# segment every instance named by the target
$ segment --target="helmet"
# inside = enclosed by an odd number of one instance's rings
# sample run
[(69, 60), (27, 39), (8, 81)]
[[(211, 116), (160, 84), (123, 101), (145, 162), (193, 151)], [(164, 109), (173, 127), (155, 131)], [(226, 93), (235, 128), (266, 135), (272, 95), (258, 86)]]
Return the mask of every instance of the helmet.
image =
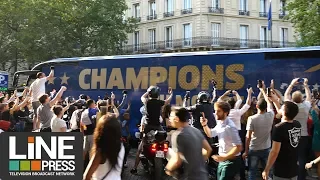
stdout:
[(206, 102), (208, 102), (210, 97), (209, 93), (205, 91), (203, 91), (199, 93), (197, 97), (197, 101), (201, 103)]
[(160, 88), (157, 86), (151, 86), (148, 88), (149, 96), (152, 98), (158, 98), (160, 94)]

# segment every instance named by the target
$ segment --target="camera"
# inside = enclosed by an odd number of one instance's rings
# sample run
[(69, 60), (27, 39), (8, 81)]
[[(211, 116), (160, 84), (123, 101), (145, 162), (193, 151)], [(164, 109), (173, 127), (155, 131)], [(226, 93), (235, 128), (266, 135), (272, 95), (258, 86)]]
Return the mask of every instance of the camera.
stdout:
[(216, 88), (217, 83), (213, 78), (211, 81), (212, 85), (213, 83), (213, 88)]
[(304, 83), (304, 78), (299, 78), (298, 81), (298, 83)]
[(54, 66), (50, 66), (50, 70), (54, 70), (56, 68)]
[(188, 99), (190, 98), (190, 91), (186, 91), (185, 98)]
[(234, 90), (230, 90), (230, 92), (229, 97), (233, 97), (235, 95), (232, 93), (236, 92)]
[(263, 86), (262, 80), (258, 80), (258, 88), (262, 88)]
[(268, 97), (271, 97), (272, 95), (271, 88), (269, 87), (266, 89), (266, 93)]
[(312, 92), (314, 100), (315, 99), (320, 99), (319, 93), (317, 89), (313, 89)]

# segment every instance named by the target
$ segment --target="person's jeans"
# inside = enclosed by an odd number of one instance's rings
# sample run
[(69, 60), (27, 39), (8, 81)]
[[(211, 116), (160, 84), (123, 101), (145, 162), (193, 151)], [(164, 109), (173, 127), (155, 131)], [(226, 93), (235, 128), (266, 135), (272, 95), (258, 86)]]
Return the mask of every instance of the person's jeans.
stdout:
[[(249, 150), (248, 157), (248, 163), (249, 169), (248, 176), (248, 180), (255, 180), (257, 176), (257, 171), (259, 166), (259, 162), (261, 162), (262, 168), (264, 169), (267, 163), (268, 157), (270, 152), (270, 148), (262, 150)], [(269, 177), (272, 177), (271, 172), (269, 173)]]
[(305, 168), (305, 164), (307, 163), (309, 155), (309, 151), (310, 153), (308, 142), (309, 144), (309, 136), (302, 136), (300, 139), (298, 147), (299, 152), (298, 157), (299, 169), (298, 176), (298, 180), (306, 180), (306, 177), (307, 173)]

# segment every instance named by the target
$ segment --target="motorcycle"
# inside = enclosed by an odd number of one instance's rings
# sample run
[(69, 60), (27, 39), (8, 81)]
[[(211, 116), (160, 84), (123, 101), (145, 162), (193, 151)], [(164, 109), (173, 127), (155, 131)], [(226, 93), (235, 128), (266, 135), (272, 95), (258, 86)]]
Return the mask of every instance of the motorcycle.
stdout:
[[(167, 156), (169, 146), (169, 142), (166, 139), (167, 135), (166, 131), (153, 131), (153, 130), (145, 134), (145, 143), (143, 147), (143, 150), (140, 156), (141, 162), (146, 172), (148, 172), (152, 179), (159, 180), (163, 179), (165, 175), (164, 168), (167, 163), (166, 154)], [(140, 137), (139, 133), (136, 133), (136, 138)]]

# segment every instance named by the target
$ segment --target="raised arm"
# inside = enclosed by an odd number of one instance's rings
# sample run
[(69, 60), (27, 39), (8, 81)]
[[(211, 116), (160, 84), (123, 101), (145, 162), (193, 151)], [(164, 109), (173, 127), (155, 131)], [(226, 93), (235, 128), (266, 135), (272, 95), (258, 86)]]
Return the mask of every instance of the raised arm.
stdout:
[(211, 103), (213, 104), (216, 98), (216, 88), (213, 88), (212, 94), (212, 98)]
[(165, 100), (165, 104), (170, 104), (171, 100), (173, 96), (173, 93), (172, 88), (169, 87), (168, 94), (169, 92), (169, 97)]
[(286, 90), (284, 96), (284, 101), (291, 101), (291, 93), (294, 86), (295, 85), (298, 83), (299, 78), (296, 78), (292, 80), (292, 81)]
[(141, 102), (144, 104), (146, 104), (149, 93), (149, 91), (148, 91), (142, 95), (141, 98)]
[(46, 82), (47, 81), (51, 78), (54, 77), (54, 69), (51, 69), (51, 70), (48, 76), (44, 78), (46, 78)]
[(228, 96), (231, 92), (231, 90), (227, 90), (229, 91), (226, 91), (223, 95), (219, 97), (217, 101), (219, 102), (220, 101), (221, 102), (222, 100), (223, 102), (227, 95)]
[(304, 85), (306, 97), (306, 101), (309, 101), (311, 104), (311, 98), (312, 100), (311, 96), (312, 97), (310, 89), (308, 85), (308, 80), (306, 77), (304, 80)]
[(127, 101), (128, 97), (127, 99), (127, 94), (123, 94), (123, 97), (121, 102), (117, 108), (118, 108), (118, 110), (122, 109), (125, 105), (126, 103), (127, 105)]
[(52, 106), (62, 97), (64, 90), (65, 92), (67, 88), (64, 86), (62, 86), (57, 94), (50, 102), (50, 106)]

